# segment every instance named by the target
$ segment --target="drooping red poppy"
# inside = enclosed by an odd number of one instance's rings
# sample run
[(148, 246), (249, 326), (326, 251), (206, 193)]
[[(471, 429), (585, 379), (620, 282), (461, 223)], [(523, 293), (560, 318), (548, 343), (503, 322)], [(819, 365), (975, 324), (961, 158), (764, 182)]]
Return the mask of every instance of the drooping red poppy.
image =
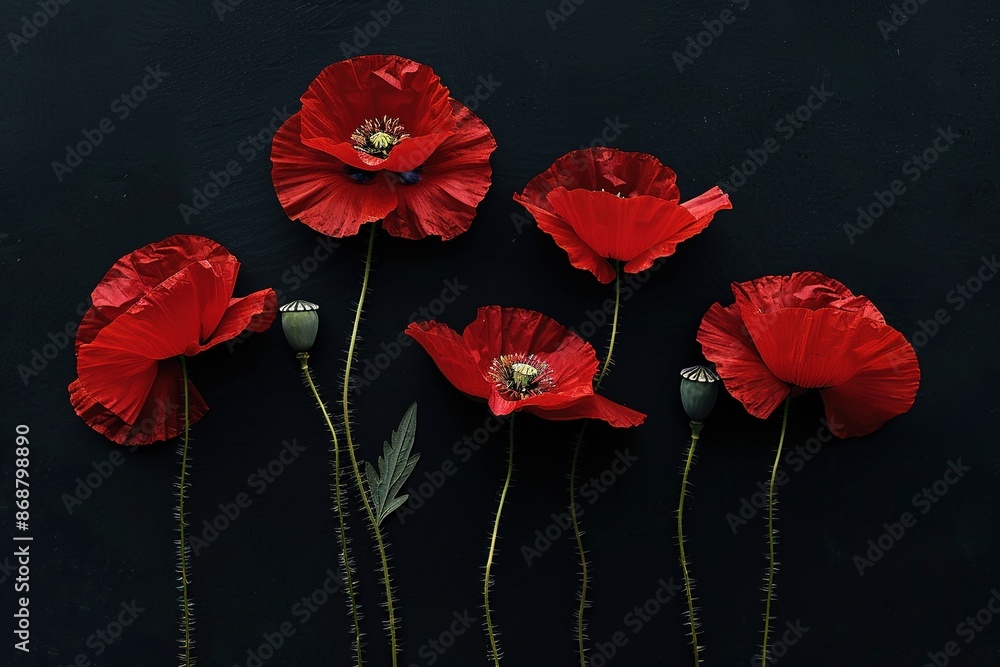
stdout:
[(841, 438), (865, 435), (874, 431), (891, 418), (910, 410), (921, 378), (915, 350), (901, 333), (890, 326), (868, 298), (852, 294), (844, 285), (817, 272), (800, 272), (787, 276), (770, 276), (732, 285), (736, 303), (725, 308), (716, 302), (704, 316), (697, 336), (706, 358), (715, 363), (728, 391), (755, 417), (766, 418), (789, 396), (817, 388), (825, 403), (827, 421), (832, 433)]
[[(169, 439), (181, 433), (184, 425), (182, 371), (178, 355), (191, 356), (246, 332), (266, 331), (277, 314), (276, 293), (270, 288), (236, 299), (232, 295), (240, 264), (224, 247), (204, 236), (176, 235), (136, 250), (117, 261), (92, 292), (92, 305), (80, 323), (75, 344), (78, 378), (69, 385), (72, 407), (89, 426), (118, 444), (146, 444)], [(190, 424), (201, 418), (208, 408), (200, 394), (189, 381)]]
[(593, 347), (579, 336), (548, 317), (531, 310), (491, 306), (478, 309), (477, 317), (460, 335), (447, 326), (433, 321), (411, 323), (406, 330), (430, 355), (443, 374), (461, 391), (473, 397), (486, 399), (492, 412), (500, 417), (522, 409), (543, 418), (557, 420), (588, 418), (600, 419), (616, 427), (638, 426), (646, 416), (594, 393), (593, 381), (599, 365)]
[(381, 220), (390, 234), (414, 240), (434, 234), (447, 240), (467, 230), (491, 182), (490, 156), (497, 145), (487, 126), (466, 107), (454, 99), (431, 68), (398, 56), (370, 54), (339, 62), (325, 68), (302, 95), (302, 109), (287, 120), (274, 136), (272, 147), (272, 179), (278, 197), (287, 215), (328, 236), (341, 237), (357, 234), (362, 224)]
[(573, 151), (560, 158), (547, 170), (530, 181), (521, 193), (513, 195), (534, 217), (540, 229), (553, 237), (557, 244), (567, 252), (572, 266), (592, 272), (601, 283), (608, 283), (615, 279), (615, 271), (608, 258), (625, 262), (624, 272), (637, 273), (648, 269), (656, 259), (673, 254), (678, 244), (705, 229), (717, 211), (732, 208), (728, 196), (718, 186), (693, 199), (681, 204), (674, 171), (662, 164), (652, 155), (609, 148), (596, 147)]

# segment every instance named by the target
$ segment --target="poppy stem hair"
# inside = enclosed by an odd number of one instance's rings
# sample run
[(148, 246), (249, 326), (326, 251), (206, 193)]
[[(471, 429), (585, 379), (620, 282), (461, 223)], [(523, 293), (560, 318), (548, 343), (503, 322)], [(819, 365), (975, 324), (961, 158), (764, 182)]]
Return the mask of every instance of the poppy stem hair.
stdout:
[(371, 504), (355, 451), (351, 428), (349, 397), (351, 370), (365, 298), (368, 286), (375, 235), (378, 227), (378, 222), (372, 222), (364, 269), (361, 291), (357, 306), (348, 348), (343, 386), (342, 403), (345, 435), (355, 481), (375, 539), (380, 560), (385, 592), (388, 619), (387, 628), (389, 633), (392, 656), (392, 667), (398, 666), (397, 622), (393, 594), (385, 545), (381, 530)]
[(356, 661), (356, 667), (362, 667), (362, 641), (363, 635), (360, 624), (361, 613), (357, 600), (356, 586), (353, 560), (349, 553), (341, 477), (340, 448), (337, 434), (327, 409), (312, 378), (308, 364), (309, 352), (301, 352), (296, 355), (300, 362), (302, 372), (307, 385), (310, 389), (324, 418), (331, 435), (333, 456), (333, 486), (338, 525), (337, 531), (340, 549), (339, 557), (341, 569), (349, 599), (352, 620)]
[(679, 551), (679, 558), (682, 569), (687, 606), (687, 613), (694, 658), (694, 666), (698, 667), (701, 663), (697, 632), (698, 626), (693, 594), (693, 585), (689, 571), (689, 565), (685, 549), (685, 540), (683, 528), (683, 514), (685, 501), (688, 490), (688, 478), (694, 457), (696, 448), (704, 423), (700, 421), (693, 420), (690, 424), (692, 433), (682, 478), (682, 482), (677, 511), (677, 528)]
[[(585, 610), (588, 606), (587, 599), (589, 580), (589, 568), (582, 538), (576, 500), (576, 482), (579, 457), (588, 421), (584, 421), (574, 445), (570, 474), (569, 507), (575, 542), (581, 568), (580, 579), (581, 583), (578, 607), (576, 613), (576, 635), (580, 667), (587, 667), (586, 648), (586, 633)], [(620, 262), (616, 261), (615, 300), (612, 322), (612, 330), (607, 354), (601, 370), (595, 381), (594, 392), (596, 393), (609, 369), (616, 340), (620, 304), (621, 282), (621, 271)]]
[(768, 658), (768, 643), (771, 617), (771, 605), (774, 589), (774, 578), (776, 569), (774, 516), (775, 510), (775, 480), (780, 461), (786, 432), (791, 396), (785, 400), (779, 443), (772, 468), (768, 493), (768, 519), (769, 565), (765, 588), (765, 606), (763, 638), (761, 656), (761, 666), (766, 667)]
[(178, 507), (179, 531), (178, 552), (181, 596), (180, 598), (182, 618), (181, 623), (182, 636), (180, 640), (182, 667), (189, 667), (193, 664), (191, 655), (192, 641), (192, 612), (188, 589), (189, 584), (188, 549), (186, 534), (187, 519), (186, 518), (185, 501), (188, 485), (187, 479), (190, 421), (190, 404), (188, 378), (185, 355), (179, 355), (182, 373), (184, 409), (183, 441), (181, 451), (181, 469), (178, 487)]
[(493, 622), (489, 600), (491, 584), (491, 573), (500, 521), (508, 490), (510, 486), (513, 470), (514, 434), (514, 419), (515, 413), (511, 413), (509, 423), (509, 441), (507, 457), (507, 467), (506, 478), (502, 489), (490, 540), (490, 544), (485, 568), (483, 593), (484, 599), (485, 624), (489, 642), (489, 659), (493, 661), (495, 667), (500, 667), (500, 651), (498, 647), (497, 631)]

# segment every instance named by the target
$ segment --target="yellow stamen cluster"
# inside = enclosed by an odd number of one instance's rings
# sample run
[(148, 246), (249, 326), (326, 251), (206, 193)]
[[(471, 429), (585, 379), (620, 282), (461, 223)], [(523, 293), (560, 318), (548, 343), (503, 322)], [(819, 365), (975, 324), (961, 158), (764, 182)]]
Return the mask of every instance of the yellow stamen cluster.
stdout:
[(377, 118), (367, 120), (355, 130), (351, 137), (356, 149), (369, 154), (383, 159), (387, 158), (393, 147), (410, 136), (404, 129), (398, 118), (390, 118), (384, 115), (381, 119)]

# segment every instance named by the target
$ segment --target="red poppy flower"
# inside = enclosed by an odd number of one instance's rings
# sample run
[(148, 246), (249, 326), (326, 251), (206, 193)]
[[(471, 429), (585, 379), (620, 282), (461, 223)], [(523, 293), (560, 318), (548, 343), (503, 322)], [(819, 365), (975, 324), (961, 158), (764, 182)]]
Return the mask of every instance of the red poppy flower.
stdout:
[(548, 317), (530, 310), (491, 306), (479, 308), (476, 320), (466, 327), (461, 335), (445, 325), (432, 321), (409, 324), (405, 332), (423, 346), (446, 377), (461, 391), (473, 397), (487, 399), (491, 411), (499, 416), (523, 409), (545, 419), (564, 420), (591, 418), (603, 420), (616, 427), (636, 426), (644, 421), (645, 415), (620, 405), (594, 393), (593, 380), (599, 364), (593, 347), (577, 335)]
[(609, 284), (615, 277), (615, 270), (606, 258), (624, 261), (626, 273), (637, 273), (649, 268), (656, 259), (673, 254), (678, 244), (705, 229), (717, 211), (732, 208), (728, 196), (718, 187), (682, 204), (673, 171), (648, 154), (599, 147), (573, 151), (560, 158), (547, 170), (530, 181), (521, 193), (513, 197), (533, 215), (540, 229), (552, 236), (558, 245), (566, 251), (573, 266), (592, 272), (599, 281)]
[(486, 125), (467, 108), (452, 98), (431, 68), (397, 56), (361, 56), (327, 66), (302, 95), (302, 109), (286, 121), (274, 136), (272, 147), (272, 178), (278, 198), (288, 215), (329, 236), (342, 237), (357, 234), (361, 224), (381, 220), (390, 234), (416, 240), (432, 234), (448, 240), (469, 228), (477, 206), (489, 189), (491, 174), (489, 159), (497, 144)]
[(801, 272), (786, 276), (770, 276), (731, 285), (736, 301), (726, 308), (717, 303), (708, 310), (701, 324), (697, 338), (707, 359), (715, 363), (727, 389), (755, 417), (766, 418), (789, 396), (818, 388), (825, 404), (828, 423), (833, 434), (841, 438), (870, 434), (891, 418), (910, 410), (919, 385), (920, 373), (914, 349), (901, 333), (888, 325), (881, 314), (866, 297), (853, 295), (844, 285), (817, 272)]
[[(231, 298), (240, 264), (224, 247), (206, 238), (192, 235), (176, 235), (136, 250), (117, 261), (93, 291), (92, 304), (79, 325), (76, 342), (78, 378), (69, 387), (73, 408), (91, 427), (118, 444), (146, 444), (175, 437), (183, 430), (183, 386), (179, 355), (191, 356), (240, 335), (244, 331), (260, 332), (268, 329), (276, 314), (276, 294), (269, 288), (241, 298)], [(189, 382), (190, 423), (196, 422), (207, 410), (207, 404)]]

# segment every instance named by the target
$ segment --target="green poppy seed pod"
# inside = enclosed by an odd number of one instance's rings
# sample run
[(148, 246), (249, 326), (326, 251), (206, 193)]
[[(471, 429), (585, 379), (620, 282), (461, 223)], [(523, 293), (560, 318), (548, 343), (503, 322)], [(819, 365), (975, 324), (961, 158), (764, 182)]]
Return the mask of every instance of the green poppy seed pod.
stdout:
[(704, 366), (692, 366), (681, 371), (680, 393), (684, 409), (691, 420), (699, 422), (707, 418), (713, 409), (718, 395), (718, 383), (720, 376), (714, 371)]
[(287, 340), (294, 351), (301, 353), (310, 350), (316, 339), (319, 324), (318, 305), (304, 300), (296, 300), (280, 307), (282, 327)]

